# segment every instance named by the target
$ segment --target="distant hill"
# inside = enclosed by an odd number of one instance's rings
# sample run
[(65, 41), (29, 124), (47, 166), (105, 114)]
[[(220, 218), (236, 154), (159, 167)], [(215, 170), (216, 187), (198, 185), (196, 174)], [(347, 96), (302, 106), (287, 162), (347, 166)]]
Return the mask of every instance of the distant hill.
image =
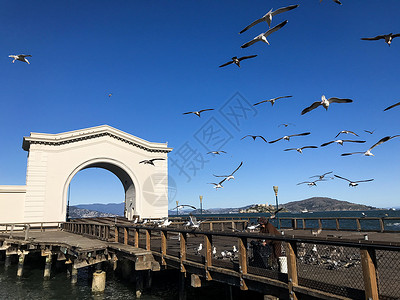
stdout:
[(374, 210), (378, 208), (369, 206), (347, 202), (348, 201), (342, 201), (326, 197), (314, 197), (303, 200), (290, 202), (281, 205), (291, 212), (301, 211), (305, 209), (315, 212), (318, 211), (351, 211), (370, 210)]
[(85, 209), (111, 214), (121, 216), (125, 215), (124, 214), (124, 204), (123, 202), (121, 203), (116, 203), (102, 204), (98, 203), (90, 204), (85, 204), (75, 205), (76, 208)]
[(104, 217), (115, 216), (115, 214), (106, 213), (93, 210), (79, 208), (74, 206), (70, 206), (69, 209), (69, 217), (72, 218), (81, 218), (100, 217)]

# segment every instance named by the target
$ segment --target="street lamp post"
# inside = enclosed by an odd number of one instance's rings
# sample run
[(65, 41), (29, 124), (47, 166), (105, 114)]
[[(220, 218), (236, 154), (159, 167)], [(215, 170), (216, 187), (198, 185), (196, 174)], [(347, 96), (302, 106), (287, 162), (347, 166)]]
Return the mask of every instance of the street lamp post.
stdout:
[(178, 209), (179, 201), (176, 201), (177, 209), (177, 217), (179, 214), (179, 210), (178, 212), (179, 207)]
[[(273, 186), (273, 189), (275, 193), (276, 201), (276, 211), (278, 211), (278, 186)], [(276, 216), (276, 217), (278, 225), (278, 229), (280, 229), (279, 218), (277, 213)]]
[(203, 212), (202, 206), (202, 202), (203, 196), (200, 195), (199, 197), (200, 199), (200, 204), (201, 216), (202, 214), (202, 210)]

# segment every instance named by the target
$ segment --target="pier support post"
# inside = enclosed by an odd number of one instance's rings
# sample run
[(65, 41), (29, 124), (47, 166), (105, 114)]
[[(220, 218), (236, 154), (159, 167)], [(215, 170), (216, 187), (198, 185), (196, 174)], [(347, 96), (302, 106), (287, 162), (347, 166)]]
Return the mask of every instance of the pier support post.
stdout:
[(76, 284), (77, 282), (78, 274), (78, 270), (73, 264), (71, 267), (71, 284)]
[(376, 300), (379, 299), (378, 290), (376, 271), (376, 257), (374, 249), (360, 249), (361, 255), (361, 259), (364, 282), (365, 290), (365, 295), (366, 299)]
[(6, 254), (4, 267), (6, 268), (4, 269), (8, 269), (11, 265), (11, 262), (12, 258), (11, 254)]
[(187, 299), (187, 295), (185, 285), (185, 279), (186, 273), (182, 272), (180, 272), (178, 276), (179, 276), (178, 288), (179, 294), (179, 300), (185, 300)]
[(23, 252), (19, 254), (18, 266), (17, 273), (17, 277), (22, 277), (23, 273), (23, 269), (25, 257), (25, 252), (24, 254)]
[(95, 293), (99, 293), (104, 292), (105, 288), (106, 280), (106, 272), (105, 272), (101, 270), (97, 270), (93, 273), (92, 286), (92, 292)]
[(137, 271), (135, 272), (136, 282), (136, 298), (140, 298), (142, 294), (143, 290), (144, 281), (143, 280), (143, 272), (141, 271)]
[(49, 255), (46, 255), (45, 267), (44, 272), (44, 277), (45, 279), (49, 279), (51, 274), (52, 257), (52, 254), (47, 254)]
[(146, 278), (145, 287), (146, 289), (150, 289), (152, 285), (152, 274), (151, 270), (147, 270), (145, 271), (146, 273)]

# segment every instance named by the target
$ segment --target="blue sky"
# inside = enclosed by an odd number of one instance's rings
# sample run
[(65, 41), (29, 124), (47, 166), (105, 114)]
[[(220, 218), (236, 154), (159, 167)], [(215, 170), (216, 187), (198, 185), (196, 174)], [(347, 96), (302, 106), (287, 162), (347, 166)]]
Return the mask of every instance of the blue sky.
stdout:
[[(150, 141), (166, 142), (175, 149), (169, 156), (169, 173), (176, 186), (176, 195), (170, 199), (170, 209), (177, 201), (198, 206), (198, 195), (204, 195), (204, 207), (236, 207), (254, 203), (274, 203), (273, 185), (279, 185), (279, 201), (283, 203), (315, 196), (321, 196), (381, 207), (400, 206), (400, 159), (398, 155), (400, 139), (394, 139), (374, 149), (374, 157), (355, 156), (341, 157), (342, 152), (364, 151), (384, 136), (399, 134), (399, 107), (383, 112), (384, 108), (399, 101), (400, 38), (394, 40), (391, 47), (381, 41), (363, 41), (359, 38), (400, 32), (400, 2), (396, 0), (342, 0), (342, 7), (330, 0), (284, 1), (174, 1), (20, 1), (17, 8), (12, 1), (4, 1), (0, 12), (2, 44), (0, 81), (2, 85), (0, 120), (0, 185), (25, 184), (27, 153), (22, 150), (22, 138), (32, 132), (56, 133), (106, 124)], [(124, 198), (122, 186), (114, 175), (104, 170), (91, 169), (78, 172), (71, 185), (71, 204), (122, 202)], [(273, 26), (288, 19), (288, 25), (269, 36), (270, 46), (259, 42), (244, 50), (239, 46), (268, 29), (267, 23), (260, 23), (239, 36), (239, 31), (270, 10), (293, 4), (301, 4), (294, 10), (274, 17)], [(319, 145), (333, 139), (340, 130), (352, 130), (359, 134), (366, 144), (331, 145), (317, 149), (306, 149), (302, 155), (282, 149), (310, 145)], [(278, 100), (273, 107), (268, 103), (257, 106), (233, 126), (225, 112), (236, 102), (253, 104), (262, 100), (285, 95), (294, 95), (289, 99)], [(210, 123), (225, 134), (224, 156), (214, 157), (206, 154), (209, 145), (199, 138)], [(353, 180), (376, 179), (350, 189), (347, 183), (338, 179), (319, 183), (317, 187), (296, 184), (314, 175), (330, 171)], [(301, 117), (301, 110), (323, 96), (354, 99), (352, 104), (333, 104), (327, 112), (321, 107)], [(312, 132), (309, 136), (268, 144), (239, 139), (248, 134), (263, 135), (267, 140), (302, 132)], [(214, 182), (213, 174), (230, 173), (242, 161), (244, 162), (234, 181), (228, 182), (216, 192), (208, 182)], [(185, 146), (190, 146), (195, 161), (188, 159), (183, 166), (190, 179), (172, 164), (171, 158), (178, 161)], [(232, 57), (254, 54), (259, 56), (243, 62), (240, 69), (234, 65), (217, 68)], [(8, 54), (31, 54), (30, 65), (18, 61), (13, 65)], [(207, 112), (200, 118), (182, 112), (214, 107), (214, 112)], [(296, 126), (284, 128), (277, 125), (289, 122)], [(376, 131), (371, 135), (364, 133), (365, 129)], [(199, 169), (194, 172), (191, 163), (195, 163)], [(208, 161), (199, 165), (200, 158)]]

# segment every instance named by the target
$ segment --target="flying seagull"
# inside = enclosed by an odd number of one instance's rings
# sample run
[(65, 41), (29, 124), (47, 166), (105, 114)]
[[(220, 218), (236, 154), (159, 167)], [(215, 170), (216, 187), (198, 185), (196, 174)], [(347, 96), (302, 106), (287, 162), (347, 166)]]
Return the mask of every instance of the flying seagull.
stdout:
[(352, 134), (356, 136), (358, 136), (357, 134), (352, 131), (348, 130), (343, 130), (339, 132), (335, 137), (336, 139), (340, 134), (344, 133), (342, 134)]
[(392, 105), (384, 109), (384, 111), (386, 111), (390, 109), (400, 105), (400, 102), (397, 103)]
[(370, 148), (366, 151), (364, 152), (360, 152), (344, 153), (340, 155), (342, 156), (346, 156), (356, 154), (362, 154), (366, 156), (374, 156), (371, 152), (372, 149), (377, 146), (380, 145), (385, 142), (391, 139), (400, 136), (398, 135), (394, 136), (387, 136), (381, 139)]
[(222, 153), (227, 153), (227, 152), (220, 150), (222, 151), (211, 151), (206, 154), (211, 154), (220, 155)]
[(337, 143), (343, 146), (343, 143), (346, 142), (363, 143), (367, 142), (366, 141), (354, 140), (343, 140), (339, 139), (337, 140), (332, 141), (325, 143), (321, 144), (321, 148), (322, 147), (326, 146), (332, 143)]
[(108, 97), (111, 97), (112, 95), (112, 93), (110, 93), (109, 92)]
[(215, 109), (204, 109), (202, 110), (189, 112), (183, 113), (184, 115), (187, 114), (192, 114), (192, 113), (198, 116), (199, 118), (200, 116), (200, 114), (205, 111), (211, 111)]
[(298, 7), (300, 5), (290, 5), (292, 6), (283, 7), (278, 9), (274, 11), (272, 11), (272, 9), (266, 14), (262, 17), (256, 20), (239, 32), (239, 34), (240, 34), (246, 31), (252, 27), (262, 22), (267, 22), (270, 28), (271, 25), (272, 17), (276, 15), (284, 12), (289, 11), (293, 9)]
[[(340, 5), (342, 5), (342, 3), (338, 0), (333, 0), (334, 2)], [(322, 0), (319, 1), (322, 2)]]
[(325, 181), (323, 180), (318, 179), (314, 181), (309, 182), (311, 181), (307, 181), (299, 183), (296, 185), (304, 184), (306, 183), (307, 185), (311, 187), (311, 186), (315, 186), (317, 185), (316, 182), (319, 181)]
[(30, 64), (28, 60), (27, 61), (26, 57), (32, 57), (32, 55), (29, 55), (20, 54), (16, 55), (9, 55), (10, 58), (14, 58), (12, 62), (13, 63), (17, 60), (28, 63), (29, 64)]
[(303, 146), (305, 147), (298, 148), (294, 148), (284, 149), (284, 151), (296, 150), (298, 152), (302, 154), (302, 150), (308, 148), (319, 148), (316, 146)]
[(258, 136), (260, 138), (263, 140), (267, 143), (268, 143), (267, 141), (263, 136), (259, 135), (247, 135), (241, 138), (241, 140), (242, 140), (247, 137), (249, 137), (253, 138), (254, 142)]
[(153, 159), (140, 161), (139, 164), (141, 163), (146, 164), (153, 165), (154, 167), (154, 161), (159, 160), (166, 160), (163, 158), (155, 158)]
[(294, 124), (290, 123), (283, 123), (277, 126), (279, 127), (284, 126), (285, 128), (289, 126), (290, 125), (296, 126)]
[(270, 102), (272, 106), (273, 106), (276, 100), (284, 98), (289, 98), (293, 96), (280, 96), (282, 97), (271, 98), (273, 99), (264, 100), (254, 104), (252, 105), (255, 106), (261, 104), (261, 103)]
[(303, 115), (308, 112), (309, 112), (314, 109), (321, 105), (327, 110), (328, 110), (329, 105), (332, 103), (350, 103), (354, 101), (350, 99), (344, 99), (333, 97), (326, 99), (325, 95), (322, 95), (321, 100), (321, 101), (314, 102), (312, 105), (304, 109), (301, 113), (301, 115)]
[(311, 133), (309, 132), (305, 132), (307, 133), (296, 134), (285, 136), (275, 140), (268, 142), (270, 143), (274, 143), (282, 139), (289, 141), (290, 139), (290, 137), (297, 136), (303, 136), (308, 135)]
[(216, 177), (225, 177), (224, 181), (225, 180), (230, 181), (228, 180), (234, 179), (233, 173), (234, 174), (243, 164), (243, 162), (240, 163), (240, 164), (231, 174), (227, 175), (213, 175)]
[(362, 180), (356, 181), (352, 181), (350, 180), (337, 175), (334, 175), (335, 177), (345, 180), (349, 182), (349, 187), (355, 187), (359, 184), (357, 183), (363, 182), (367, 182), (372, 181), (375, 179)]
[(252, 45), (257, 42), (262, 41), (268, 44), (269, 45), (267, 38), (270, 34), (278, 30), (287, 24), (288, 21), (286, 20), (281, 23), (270, 29), (264, 33), (260, 34), (254, 38), (250, 41), (242, 45), (241, 48), (246, 48)]
[(370, 134), (373, 134), (375, 130), (371, 131), (367, 130), (363, 130), (366, 132)]
[(179, 205), (171, 209), (172, 210), (179, 209), (177, 210), (184, 208), (184, 207), (188, 207), (193, 209), (197, 209), (197, 208), (191, 205), (187, 205), (181, 204), (183, 205)]
[(361, 40), (375, 40), (384, 39), (386, 43), (390, 46), (393, 39), (393, 38), (398, 37), (400, 36), (400, 33), (396, 34), (391, 33), (389, 34), (383, 35), (379, 35), (374, 37), (368, 38), (361, 38)]
[(240, 62), (243, 60), (253, 58), (257, 56), (258, 55), (252, 55), (248, 56), (245, 56), (238, 58), (236, 56), (232, 57), (232, 60), (226, 63), (219, 66), (220, 68), (223, 67), (224, 67), (233, 63), (235, 63), (239, 68), (240, 66)]
[(215, 189), (218, 190), (219, 188), (223, 188), (222, 184), (226, 179), (225, 177), (223, 180), (218, 183), (207, 183), (209, 184), (213, 184)]
[(329, 171), (331, 172), (327, 172), (321, 175), (319, 175), (311, 176), (310, 178), (318, 177), (319, 179), (320, 180), (321, 180), (328, 174), (332, 173), (334, 171)]

